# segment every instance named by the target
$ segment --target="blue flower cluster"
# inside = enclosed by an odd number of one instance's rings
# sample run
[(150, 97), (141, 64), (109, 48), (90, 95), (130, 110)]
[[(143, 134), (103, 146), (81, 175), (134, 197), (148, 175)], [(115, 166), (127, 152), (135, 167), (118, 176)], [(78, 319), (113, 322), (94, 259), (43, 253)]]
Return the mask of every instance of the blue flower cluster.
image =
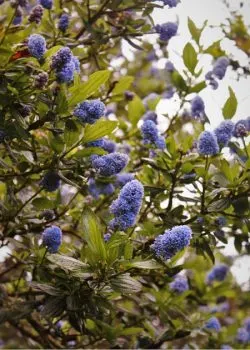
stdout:
[(221, 216), (217, 218), (216, 217), (215, 224), (221, 227), (226, 225), (227, 221), (225, 217), (223, 216)]
[(175, 68), (172, 62), (171, 61), (167, 61), (165, 67), (167, 71), (167, 72), (172, 73), (175, 71)]
[(237, 331), (236, 339), (239, 343), (243, 344), (247, 344), (250, 343), (250, 319), (249, 317), (244, 320), (244, 322), (243, 327), (240, 327)]
[(37, 24), (39, 24), (41, 22), (43, 15), (43, 7), (39, 5), (38, 5), (34, 7), (33, 8), (30, 13), (28, 20), (30, 23), (35, 22)]
[(223, 56), (221, 57), (220, 57), (216, 60), (212, 71), (215, 76), (220, 80), (222, 80), (224, 77), (226, 73), (226, 71), (229, 65), (229, 59), (227, 57)]
[(179, 251), (183, 249), (189, 245), (192, 236), (192, 232), (190, 228), (189, 227), (185, 225), (180, 225), (182, 226), (176, 226), (169, 230), (166, 230), (164, 234), (160, 235), (155, 239), (154, 243), (151, 247), (152, 249), (158, 257), (162, 257), (163, 259), (167, 260), (171, 258)]
[(104, 234), (104, 237), (103, 238), (105, 243), (107, 243), (110, 239), (112, 235), (110, 234), (112, 233), (108, 233)]
[(242, 138), (247, 136), (250, 131), (250, 127), (249, 118), (248, 119), (244, 119), (240, 120), (235, 124), (233, 132), (233, 136), (237, 138)]
[(16, 15), (13, 20), (13, 25), (17, 25), (21, 24), (23, 18), (22, 14), (22, 10), (19, 8), (17, 8)]
[(129, 182), (133, 180), (134, 180), (134, 174), (130, 173), (121, 173), (116, 176), (116, 180), (115, 185), (121, 187), (122, 187), (128, 183)]
[(26, 7), (28, 4), (28, 0), (18, 0), (18, 5), (22, 7)]
[(215, 155), (219, 153), (219, 147), (216, 136), (215, 135), (213, 132), (205, 131), (200, 134), (198, 141), (197, 149), (199, 154), (202, 155)]
[(203, 99), (199, 96), (198, 95), (192, 99), (191, 104), (191, 114), (193, 118), (196, 118), (203, 119), (203, 118), (205, 114), (205, 105)]
[(206, 322), (205, 327), (208, 330), (213, 330), (217, 332), (219, 332), (221, 328), (221, 325), (219, 321), (216, 317), (212, 317)]
[(234, 124), (232, 121), (228, 120), (225, 121), (223, 121), (214, 131), (215, 136), (216, 134), (217, 141), (220, 146), (223, 147), (227, 146), (233, 134), (234, 128)]
[(34, 34), (30, 36), (28, 40), (28, 49), (30, 54), (38, 59), (40, 59), (42, 58), (46, 51), (46, 42), (43, 36), (42, 36), (38, 34)]
[(166, 146), (164, 137), (160, 136), (156, 125), (152, 120), (145, 120), (141, 127), (141, 131), (143, 139), (144, 144), (153, 144), (158, 148), (163, 150)]
[(69, 18), (68, 14), (64, 13), (65, 14), (62, 14), (59, 20), (58, 27), (60, 31), (65, 32), (67, 29), (69, 25)]
[(170, 283), (170, 289), (175, 292), (179, 294), (180, 294), (188, 290), (189, 288), (188, 281), (186, 277), (184, 276), (178, 276), (176, 277), (175, 277), (174, 281)]
[(157, 123), (157, 114), (153, 111), (148, 111), (143, 115), (142, 119), (145, 121), (150, 120), (154, 122), (156, 125)]
[(108, 153), (112, 153), (115, 152), (117, 146), (115, 142), (111, 140), (103, 138), (93, 141), (90, 142), (86, 144), (86, 147), (99, 147), (103, 149)]
[(53, 0), (40, 0), (40, 3), (44, 8), (49, 10), (52, 9), (53, 4)]
[(122, 171), (126, 166), (129, 160), (128, 155), (116, 152), (114, 153), (109, 154), (102, 156), (97, 156), (93, 158), (92, 159), (92, 165), (99, 175), (107, 177), (110, 176), (115, 175)]
[(218, 81), (215, 79), (221, 80), (223, 79), (226, 73), (227, 67), (228, 69), (229, 62), (228, 58), (224, 56), (221, 57), (219, 57), (215, 62), (212, 71), (209, 71), (206, 75), (205, 77), (209, 84), (214, 90), (218, 88)]
[(243, 327), (242, 327), (237, 330), (236, 340), (240, 343), (245, 344), (247, 344), (249, 341), (249, 334), (247, 330)]
[(111, 153), (115, 152), (116, 150), (116, 146), (117, 146), (115, 142), (111, 140), (107, 139), (104, 139), (103, 141), (103, 145), (102, 147), (106, 152)]
[(90, 101), (85, 101), (79, 104), (78, 104), (73, 113), (80, 121), (84, 123), (93, 124), (105, 114), (105, 107), (104, 103), (99, 100), (88, 100)]
[(56, 172), (52, 171), (48, 171), (50, 172), (46, 173), (40, 182), (40, 186), (41, 186), (46, 190), (49, 192), (51, 192), (55, 191), (59, 188), (60, 184), (60, 179), (59, 175)]
[(52, 58), (51, 68), (55, 70), (56, 75), (58, 82), (63, 83), (69, 83), (73, 80), (74, 76), (74, 72), (79, 72), (80, 66), (79, 60), (75, 57), (73, 55), (71, 51), (68, 47), (64, 47), (59, 50)]
[(166, 89), (166, 90), (163, 95), (163, 98), (167, 99), (171, 99), (174, 95), (176, 91), (176, 90), (173, 86), (169, 85)]
[(98, 199), (98, 198), (101, 194), (106, 195), (111, 195), (115, 190), (113, 184), (109, 183), (107, 183), (99, 181), (94, 180), (96, 179), (90, 178), (88, 184), (88, 189), (93, 198)]
[(213, 269), (207, 274), (207, 278), (206, 279), (208, 283), (210, 283), (214, 281), (224, 281), (227, 275), (228, 271), (228, 266), (224, 264), (220, 264), (218, 265), (213, 267)]
[(155, 28), (156, 32), (159, 33), (160, 36), (159, 37), (161, 41), (168, 41), (174, 36), (177, 34), (178, 26), (178, 24), (173, 22), (168, 22), (160, 25), (156, 25)]
[(137, 180), (133, 180), (129, 182), (122, 188), (118, 197), (115, 201), (113, 201), (110, 207), (110, 212), (114, 214), (114, 219), (110, 221), (109, 225), (111, 229), (116, 229), (124, 231), (135, 224), (137, 216), (139, 212), (141, 207), (144, 194), (144, 189), (141, 183)]
[(61, 229), (57, 226), (52, 226), (46, 229), (45, 229), (42, 235), (43, 244), (48, 247), (48, 251), (51, 253), (56, 253), (62, 243), (62, 233)]
[(171, 8), (176, 7), (178, 2), (178, 0), (162, 0), (164, 5), (166, 6), (166, 5), (170, 7)]

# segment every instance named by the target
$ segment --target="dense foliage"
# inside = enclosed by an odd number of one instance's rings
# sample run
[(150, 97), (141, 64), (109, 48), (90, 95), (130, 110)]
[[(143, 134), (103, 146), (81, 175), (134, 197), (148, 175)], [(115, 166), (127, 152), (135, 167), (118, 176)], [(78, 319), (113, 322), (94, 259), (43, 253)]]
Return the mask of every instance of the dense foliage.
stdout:
[[(191, 7), (187, 25), (192, 39), (185, 45), (181, 59), (184, 69), (178, 72), (174, 63), (168, 60), (168, 43), (179, 31), (178, 22), (154, 23), (154, 7), (168, 12), (181, 5), (175, 0), (39, 0), (1, 0), (0, 11), (0, 215), (1, 220), (0, 317), (0, 337), (3, 348), (247, 348), (250, 343), (250, 313), (249, 290), (237, 284), (229, 269), (235, 260), (222, 253), (227, 241), (232, 239), (240, 257), (250, 253), (249, 230), (250, 161), (248, 137), (250, 130), (250, 121), (247, 115), (240, 121), (234, 122), (238, 102), (231, 86), (222, 111), (225, 120), (214, 130), (210, 129), (204, 101), (199, 94), (202, 90), (217, 89), (229, 69), (240, 75), (250, 73), (231, 55), (227, 56), (217, 40), (209, 46), (202, 44), (208, 24), (200, 28), (193, 22)], [(227, 23), (220, 24), (224, 34), (249, 56), (250, 36), (241, 16), (233, 11)], [(160, 100), (174, 98), (179, 102), (179, 109), (173, 117), (157, 115), (156, 108)], [(209, 68), (199, 65), (200, 57), (208, 55), (213, 63)], [(159, 58), (166, 61), (164, 69), (158, 69), (156, 63)], [(125, 52), (128, 44), (133, 51), (134, 59), (129, 58)], [(155, 45), (146, 40), (149, 35), (157, 39)]]

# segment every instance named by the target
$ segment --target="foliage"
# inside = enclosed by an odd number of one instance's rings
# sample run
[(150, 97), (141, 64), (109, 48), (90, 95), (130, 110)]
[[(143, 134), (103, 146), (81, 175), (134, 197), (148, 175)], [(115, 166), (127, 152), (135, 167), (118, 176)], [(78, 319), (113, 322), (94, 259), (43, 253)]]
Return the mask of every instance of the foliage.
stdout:
[[(235, 281), (230, 271), (233, 260), (223, 255), (223, 247), (232, 239), (239, 256), (249, 254), (249, 181), (249, 117), (238, 123), (236, 132), (222, 124), (214, 133), (205, 131), (209, 123), (204, 103), (198, 94), (203, 90), (218, 87), (228, 68), (239, 69), (239, 63), (231, 58), (215, 61), (225, 56), (218, 40), (204, 48), (200, 38), (206, 35), (207, 23), (199, 28), (193, 21), (191, 12), (187, 22), (192, 40), (183, 47), (183, 70), (179, 71), (174, 67), (155, 70), (151, 64), (161, 57), (168, 58), (168, 42), (166, 38), (166, 26), (157, 27), (153, 20), (153, 9), (176, 6), (175, 1), (115, 0), (74, 0), (35, 1), (4, 1), (0, 4), (0, 177), (1, 257), (3, 261), (0, 270), (0, 336), (4, 348), (171, 348), (221, 348), (224, 343), (238, 349), (247, 347), (249, 330), (243, 322), (250, 309), (248, 289), (243, 289)], [(225, 34), (249, 55), (250, 36), (241, 18), (233, 13), (226, 26), (221, 24)], [(166, 112), (161, 123), (155, 114), (159, 100), (178, 96), (181, 102), (177, 112), (171, 119)], [(222, 111), (224, 119), (233, 121), (239, 103), (233, 90), (230, 86)], [(201, 55), (209, 55), (215, 64), (211, 71), (199, 65)], [(133, 61), (122, 55), (124, 42), (136, 53)], [(156, 46), (148, 43), (146, 33), (158, 38)], [(214, 266), (227, 266), (222, 278)], [(178, 25), (170, 22), (171, 38)], [(245, 67), (237, 73), (250, 74)], [(37, 45), (37, 34), (43, 38)]]

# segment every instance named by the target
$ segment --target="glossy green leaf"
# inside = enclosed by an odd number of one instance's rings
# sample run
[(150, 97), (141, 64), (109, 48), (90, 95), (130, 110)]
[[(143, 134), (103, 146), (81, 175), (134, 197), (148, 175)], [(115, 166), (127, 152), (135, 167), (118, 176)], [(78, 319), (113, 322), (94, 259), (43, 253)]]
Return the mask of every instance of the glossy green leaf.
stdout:
[(235, 114), (237, 110), (238, 104), (238, 102), (235, 94), (231, 87), (229, 87), (229, 97), (226, 102), (224, 106), (222, 111), (223, 113), (224, 119), (231, 119)]
[(85, 143), (99, 139), (105, 136), (109, 136), (115, 129), (117, 126), (117, 122), (104, 119), (99, 119), (96, 123), (92, 125), (88, 125), (85, 127), (84, 134), (83, 142)]
[(191, 73), (194, 73), (194, 71), (198, 61), (197, 58), (197, 54), (194, 48), (191, 43), (187, 43), (184, 48), (183, 53), (183, 60), (185, 65)]
[(88, 81), (70, 89), (71, 97), (69, 100), (69, 107), (72, 107), (81, 102), (82, 102), (94, 94), (98, 92), (100, 87), (107, 82), (111, 74), (111, 72), (107, 70), (102, 70), (104, 71), (99, 71), (94, 73), (90, 76)]

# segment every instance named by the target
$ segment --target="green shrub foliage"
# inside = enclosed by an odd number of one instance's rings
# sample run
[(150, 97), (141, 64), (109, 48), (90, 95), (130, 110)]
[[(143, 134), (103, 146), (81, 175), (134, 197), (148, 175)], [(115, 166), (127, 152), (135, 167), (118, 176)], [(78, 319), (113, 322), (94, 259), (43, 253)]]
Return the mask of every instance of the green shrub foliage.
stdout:
[[(3, 348), (202, 348), (248, 348), (250, 340), (250, 321), (249, 286), (240, 286), (232, 274), (233, 261), (249, 253), (249, 189), (250, 147), (248, 141), (250, 122), (246, 115), (236, 122), (233, 118), (239, 105), (234, 91), (230, 86), (221, 113), (225, 120), (212, 131), (206, 112), (206, 103), (199, 93), (220, 88), (227, 72), (248, 76), (250, 71), (222, 49), (219, 40), (207, 45), (208, 22), (199, 28), (192, 19), (192, 7), (188, 18), (189, 42), (185, 45), (179, 63), (168, 60), (168, 45), (183, 28), (177, 22), (154, 23), (153, 11), (174, 11), (179, 1), (127, 0), (42, 0), (38, 1), (4, 0), (0, 6), (0, 255), (0, 341)], [(250, 37), (241, 15), (233, 10), (229, 22), (220, 24), (224, 35), (249, 57)], [(167, 109), (160, 119), (156, 108), (161, 99), (174, 99), (178, 106), (176, 114), (170, 117)], [(223, 254), (227, 242), (233, 243), (238, 253), (236, 258)], [(199, 62), (206, 54), (213, 63), (208, 69)], [(165, 68), (156, 68), (160, 58)]]

